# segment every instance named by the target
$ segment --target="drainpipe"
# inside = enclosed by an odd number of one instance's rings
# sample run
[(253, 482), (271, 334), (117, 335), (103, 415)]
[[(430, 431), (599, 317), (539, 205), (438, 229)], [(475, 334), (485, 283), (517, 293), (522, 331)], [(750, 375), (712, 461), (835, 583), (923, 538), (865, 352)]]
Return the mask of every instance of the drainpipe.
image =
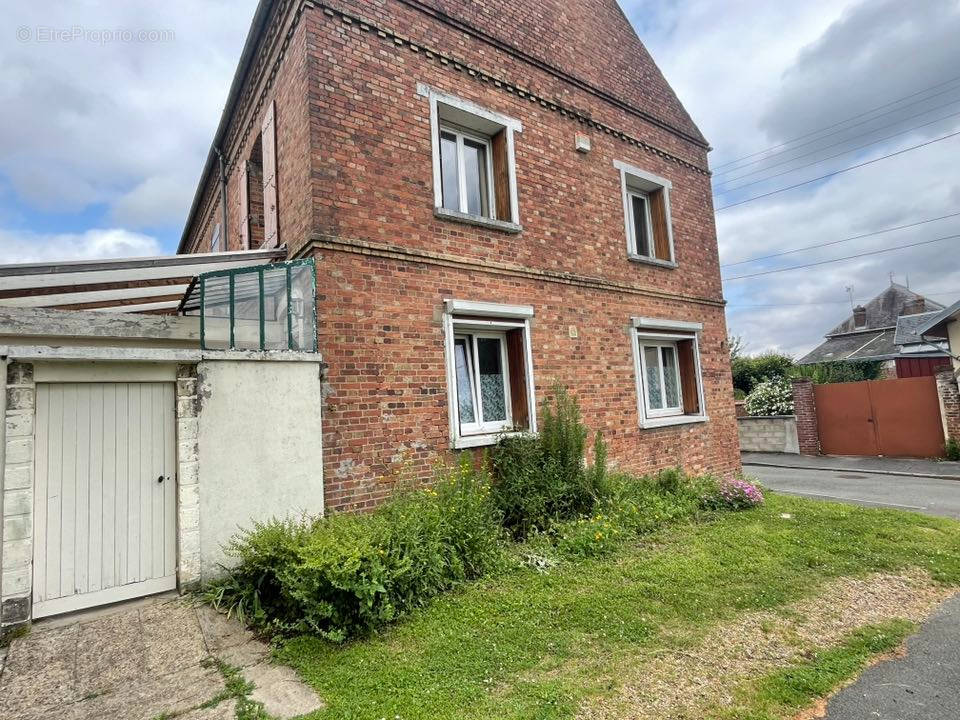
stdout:
[(227, 218), (228, 218), (227, 201), (227, 184), (225, 160), (220, 148), (213, 148), (218, 158), (221, 208), (222, 221), (221, 224), (221, 238), (223, 251), (227, 251), (229, 246), (228, 241)]

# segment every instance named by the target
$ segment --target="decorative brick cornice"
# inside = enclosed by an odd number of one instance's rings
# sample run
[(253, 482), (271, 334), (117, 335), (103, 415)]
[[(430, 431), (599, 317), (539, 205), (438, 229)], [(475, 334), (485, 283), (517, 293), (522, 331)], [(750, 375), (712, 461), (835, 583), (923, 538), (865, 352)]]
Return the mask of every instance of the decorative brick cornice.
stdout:
[[(491, 85), (505, 92), (530, 101), (581, 124), (617, 138), (625, 143), (707, 176), (711, 174), (709, 170), (619, 129), (593, 119), (585, 113), (543, 96), (535, 90), (514, 83), (488, 70), (482, 69), (435, 48), (416, 42), (394, 30), (379, 26), (374, 22), (323, 3), (312, 0), (304, 0), (304, 6), (320, 8), (327, 17), (340, 19), (344, 24), (357, 26), (361, 32), (372, 33), (385, 42), (398, 48), (406, 48), (412, 52), (418, 53), (442, 66), (465, 73), (475, 81)], [(661, 123), (656, 123), (649, 117), (641, 115), (642, 119), (681, 137), (688, 142), (692, 140)], [(627, 109), (624, 103), (621, 109)]]
[(312, 232), (307, 243), (296, 253), (296, 257), (304, 257), (317, 249), (348, 253), (453, 268), (494, 275), (514, 277), (581, 287), (589, 289), (642, 296), (666, 300), (691, 303), (723, 308), (727, 302), (721, 298), (712, 298), (660, 291), (629, 284), (615, 282), (596, 277), (571, 273), (539, 269), (487, 260), (478, 260), (442, 253)]

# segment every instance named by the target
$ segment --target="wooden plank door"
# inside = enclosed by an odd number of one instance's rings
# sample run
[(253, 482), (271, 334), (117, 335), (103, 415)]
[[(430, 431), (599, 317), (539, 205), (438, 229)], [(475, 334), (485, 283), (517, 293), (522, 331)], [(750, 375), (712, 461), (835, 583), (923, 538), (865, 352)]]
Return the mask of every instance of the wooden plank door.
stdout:
[(37, 383), (34, 509), (34, 617), (56, 614), (168, 590), (176, 587), (176, 493), (175, 396), (173, 383)]

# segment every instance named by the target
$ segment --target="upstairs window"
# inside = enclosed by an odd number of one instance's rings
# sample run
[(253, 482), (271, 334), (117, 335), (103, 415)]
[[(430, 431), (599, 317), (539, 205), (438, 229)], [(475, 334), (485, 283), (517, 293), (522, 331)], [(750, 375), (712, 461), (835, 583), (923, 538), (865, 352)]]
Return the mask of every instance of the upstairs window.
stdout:
[(639, 420), (642, 428), (702, 421), (706, 420), (699, 352), (698, 335), (703, 326), (699, 323), (634, 317), (632, 329), (637, 385)]
[(437, 217), (514, 232), (520, 232), (515, 166), (514, 134), (522, 130), (521, 124), (516, 120), (481, 107), (469, 101), (418, 84), (418, 93), (429, 98), (433, 152), (434, 212)]
[(535, 406), (529, 320), (533, 314), (532, 307), (457, 300), (446, 300), (444, 320), (449, 402), (451, 444), (455, 449), (493, 444), (504, 433), (536, 430)]
[(616, 160), (613, 165), (620, 171), (628, 255), (629, 259), (671, 267), (676, 267), (674, 253), (669, 194), (672, 186), (670, 181)]

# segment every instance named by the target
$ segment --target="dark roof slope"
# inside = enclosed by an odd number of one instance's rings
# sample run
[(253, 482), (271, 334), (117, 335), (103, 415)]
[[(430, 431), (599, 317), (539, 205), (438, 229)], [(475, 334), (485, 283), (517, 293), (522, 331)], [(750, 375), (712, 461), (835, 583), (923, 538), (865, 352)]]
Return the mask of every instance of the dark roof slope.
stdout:
[(940, 311), (935, 310), (931, 312), (909, 315), (900, 316), (897, 321), (895, 338), (894, 342), (898, 345), (904, 345), (921, 343), (925, 342), (920, 336), (918, 331), (928, 323), (931, 319), (940, 314)]
[(896, 328), (898, 317), (904, 314), (904, 310), (910, 303), (920, 299), (924, 299), (926, 310), (937, 311), (944, 309), (942, 305), (925, 298), (904, 286), (894, 283), (866, 304), (866, 324), (859, 328), (855, 327), (854, 318), (852, 314), (845, 320), (827, 333), (826, 337), (855, 332), (861, 332), (866, 329)]

